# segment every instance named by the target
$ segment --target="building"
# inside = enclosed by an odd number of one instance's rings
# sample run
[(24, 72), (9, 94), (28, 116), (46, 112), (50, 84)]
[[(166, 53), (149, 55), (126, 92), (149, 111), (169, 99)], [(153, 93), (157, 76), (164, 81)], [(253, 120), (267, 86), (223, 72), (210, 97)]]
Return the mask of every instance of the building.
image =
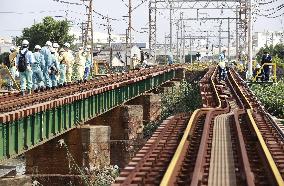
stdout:
[(1, 54), (5, 52), (9, 52), (11, 46), (13, 46), (12, 38), (6, 37), (0, 37), (0, 54)]
[(264, 32), (255, 32), (253, 36), (253, 44), (254, 52), (256, 52), (262, 47), (273, 45), (274, 46), (281, 43), (284, 44), (284, 31), (268, 31)]

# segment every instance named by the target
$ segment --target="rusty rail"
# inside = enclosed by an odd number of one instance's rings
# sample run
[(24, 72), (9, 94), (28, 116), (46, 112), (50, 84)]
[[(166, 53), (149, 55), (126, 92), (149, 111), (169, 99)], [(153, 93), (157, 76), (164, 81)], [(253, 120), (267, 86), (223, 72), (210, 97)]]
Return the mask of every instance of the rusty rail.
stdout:
[(181, 137), (181, 133), (185, 130), (186, 124), (188, 120), (188, 116), (183, 114), (170, 117), (162, 123), (153, 135), (147, 142), (144, 147), (140, 150), (127, 166), (123, 169), (116, 181), (114, 185), (127, 185), (134, 184), (143, 185), (152, 183), (153, 184), (159, 184), (159, 181), (162, 177), (173, 155), (178, 145), (178, 141)]

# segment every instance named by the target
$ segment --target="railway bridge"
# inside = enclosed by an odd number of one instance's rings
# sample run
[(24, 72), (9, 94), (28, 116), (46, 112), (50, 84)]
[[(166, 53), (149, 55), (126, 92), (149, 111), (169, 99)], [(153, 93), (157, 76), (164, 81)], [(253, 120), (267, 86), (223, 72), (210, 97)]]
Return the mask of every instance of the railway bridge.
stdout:
[[(54, 173), (63, 174), (68, 174), (68, 160), (66, 160), (66, 154), (58, 153), (58, 140), (63, 138), (72, 152), (76, 162), (79, 162), (79, 166), (85, 166), (89, 167), (95, 165), (90, 165), (90, 161), (104, 161), (102, 160), (95, 160), (97, 151), (109, 151), (109, 137), (114, 136), (118, 139), (125, 139), (124, 134), (128, 127), (123, 125), (123, 123), (117, 124), (121, 119), (120, 115), (126, 114), (131, 115), (131, 109), (141, 112), (145, 109), (151, 110), (150, 105), (145, 99), (139, 99), (139, 97), (152, 96), (144, 94), (155, 89), (170, 81), (183, 76), (183, 66), (171, 66), (169, 67), (159, 67), (133, 71), (126, 73), (103, 76), (81, 84), (75, 84), (49, 91), (36, 93), (31, 95), (21, 96), (16, 94), (12, 94), (1, 96), (0, 107), (0, 161), (5, 161), (24, 153), (26, 160), (26, 172), (31, 174), (34, 173), (42, 174), (47, 173), (47, 169), (52, 169)], [(131, 100), (137, 100), (142, 104), (142, 108), (139, 107), (123, 108), (118, 107), (126, 104)], [(104, 163), (109, 163), (109, 158), (107, 158)], [(110, 126), (105, 126), (108, 121)], [(99, 142), (103, 147), (98, 147)], [(108, 157), (108, 153), (103, 155)], [(144, 118), (138, 118), (142, 121)], [(46, 158), (47, 155), (52, 158)]]

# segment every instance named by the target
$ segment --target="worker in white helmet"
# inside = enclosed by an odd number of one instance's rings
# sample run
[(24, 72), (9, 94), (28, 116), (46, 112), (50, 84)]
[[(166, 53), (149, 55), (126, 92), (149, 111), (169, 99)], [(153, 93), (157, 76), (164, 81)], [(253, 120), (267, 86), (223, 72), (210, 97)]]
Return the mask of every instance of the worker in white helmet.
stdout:
[(16, 62), (16, 66), (20, 74), (20, 78), (21, 94), (24, 95), (27, 88), (28, 94), (31, 94), (32, 89), (33, 85), (32, 78), (32, 65), (35, 61), (34, 56), (32, 52), (28, 50), (29, 44), (29, 43), (27, 40), (23, 40), (22, 44), (22, 48), (18, 55), (17, 54)]
[(73, 70), (74, 58), (71, 50), (70, 49), (70, 45), (69, 43), (65, 43), (63, 47), (65, 51), (63, 54), (66, 66), (66, 81), (67, 83), (71, 83), (72, 81), (72, 74)]
[(56, 50), (53, 48), (51, 48), (52, 61), (50, 71), (50, 77), (52, 84), (52, 89), (55, 89), (56, 88), (58, 84), (57, 79), (58, 74), (59, 76), (59, 64), (58, 59), (55, 53), (56, 53)]
[(88, 80), (93, 64), (91, 56), (91, 45), (87, 45), (85, 51), (86, 55), (86, 59), (85, 68), (83, 80), (85, 81)]
[(65, 86), (66, 84), (66, 61), (68, 61), (64, 58), (66, 58), (66, 54), (65, 54), (66, 52), (62, 47), (59, 51), (59, 82), (58, 80), (59, 86)]
[(59, 57), (59, 44), (57, 43), (53, 43), (53, 47), (55, 51), (55, 55), (58, 59)]
[(52, 58), (50, 50), (52, 47), (52, 43), (49, 41), (47, 41), (45, 45), (41, 50), (41, 53), (44, 57), (45, 63), (45, 68), (43, 72), (45, 80), (45, 85), (46, 89), (50, 89), (52, 88), (52, 84), (49, 76), (50, 67), (51, 67)]
[[(58, 61), (58, 65), (59, 63), (59, 47), (60, 47), (58, 43), (54, 42), (56, 43), (53, 43), (53, 47), (55, 51), (55, 54), (54, 54), (56, 57)], [(59, 76), (60, 78), (59, 72), (56, 76), (57, 82), (59, 82)]]
[(86, 57), (83, 47), (79, 47), (79, 49), (77, 53), (76, 52), (76, 56), (73, 68), (73, 76), (75, 81), (77, 81), (81, 82), (83, 79), (85, 67), (86, 59)]
[(44, 57), (40, 52), (41, 50), (41, 46), (37, 45), (36, 44), (34, 51), (34, 55), (35, 61), (32, 66), (33, 74), (33, 88), (36, 92), (40, 90), (40, 89), (43, 90), (44, 86), (45, 86), (44, 81), (45, 80), (43, 74), (43, 73), (45, 69), (45, 65), (46, 63)]
[[(10, 51), (10, 53), (7, 60), (9, 62), (6, 65), (9, 69), (11, 75), (14, 80), (15, 78), (17, 73), (17, 69), (15, 65), (16, 58), (18, 53), (19, 52), (15, 46), (11, 46)], [(8, 90), (12, 90), (13, 86), (13, 80), (11, 79), (9, 79), (8, 86)]]
[(57, 43), (53, 43), (53, 48), (54, 48), (56, 52), (58, 52), (59, 46), (59, 44)]

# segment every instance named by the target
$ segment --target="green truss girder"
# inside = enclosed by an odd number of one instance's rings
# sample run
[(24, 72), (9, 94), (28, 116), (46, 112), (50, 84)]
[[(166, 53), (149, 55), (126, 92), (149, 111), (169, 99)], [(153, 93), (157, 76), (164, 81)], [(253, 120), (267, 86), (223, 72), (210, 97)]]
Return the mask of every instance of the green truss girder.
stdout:
[(4, 123), (0, 123), (0, 161), (3, 161), (21, 154), (56, 137), (74, 128), (79, 125), (100, 115), (148, 91), (158, 87), (162, 84), (174, 78), (175, 76), (176, 70), (172, 70), (159, 75), (158, 75), (130, 84), (97, 94), (84, 99), (67, 104), (42, 112), (37, 113), (20, 119), (15, 121)]

